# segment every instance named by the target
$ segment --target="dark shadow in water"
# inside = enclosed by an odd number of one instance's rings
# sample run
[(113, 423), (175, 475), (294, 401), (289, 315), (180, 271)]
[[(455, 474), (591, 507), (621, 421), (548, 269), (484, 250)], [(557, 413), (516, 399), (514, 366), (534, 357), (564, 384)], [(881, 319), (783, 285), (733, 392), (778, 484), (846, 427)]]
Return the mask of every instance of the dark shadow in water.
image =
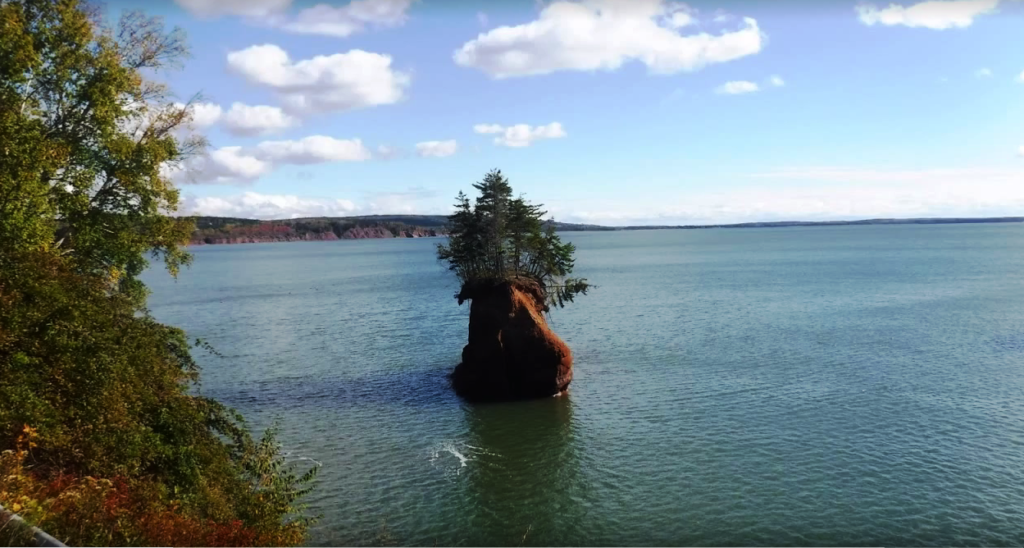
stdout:
[(458, 399), (451, 390), (448, 378), (451, 368), (450, 367), (408, 370), (391, 370), (383, 369), (373, 374), (350, 378), (340, 376), (327, 378), (291, 377), (278, 378), (203, 391), (204, 395), (213, 397), (230, 406), (241, 409), (257, 406), (264, 409), (290, 410), (316, 408), (337, 409), (341, 407), (371, 404), (391, 405), (427, 408), (457, 404)]
[(584, 487), (581, 483), (579, 449), (574, 437), (573, 405), (569, 395), (523, 402), (465, 406), (469, 445), (482, 456), (469, 471), (467, 476), (466, 509), (471, 515), (462, 534), (469, 538), (452, 539), (453, 543), (472, 546), (516, 545), (564, 545), (573, 543), (584, 511)]

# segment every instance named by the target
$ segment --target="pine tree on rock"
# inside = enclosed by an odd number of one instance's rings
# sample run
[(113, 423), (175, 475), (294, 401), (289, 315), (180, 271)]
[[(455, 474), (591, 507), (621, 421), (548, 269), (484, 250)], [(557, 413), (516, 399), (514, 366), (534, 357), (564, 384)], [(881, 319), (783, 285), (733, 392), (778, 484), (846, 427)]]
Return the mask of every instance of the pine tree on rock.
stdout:
[(572, 378), (571, 350), (547, 327), (544, 315), (552, 306), (563, 307), (591, 287), (585, 279), (569, 277), (573, 269), (575, 245), (561, 242), (552, 224), (543, 222), (545, 211), (521, 197), (515, 199), (507, 178), (498, 170), (491, 170), (482, 181), (473, 185), (479, 193), (474, 203), (461, 191), (457, 197), (456, 210), (449, 218), (449, 239), (438, 246), (437, 255), (460, 280), (461, 287), (457, 297), (459, 304), (471, 300), (469, 342), (463, 350), (463, 359), (452, 374), (453, 389), (469, 400), (498, 400), (549, 396), (565, 392)]

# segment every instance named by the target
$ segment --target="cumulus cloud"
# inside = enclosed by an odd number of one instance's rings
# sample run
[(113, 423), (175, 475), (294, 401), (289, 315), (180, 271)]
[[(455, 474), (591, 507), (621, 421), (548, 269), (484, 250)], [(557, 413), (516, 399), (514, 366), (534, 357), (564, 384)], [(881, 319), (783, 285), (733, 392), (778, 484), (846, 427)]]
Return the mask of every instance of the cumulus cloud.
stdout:
[[(789, 168), (755, 175), (747, 185), (742, 178), (722, 190), (690, 191), (677, 194), (630, 192), (603, 200), (585, 196), (564, 201), (546, 200), (546, 209), (560, 221), (615, 225), (638, 224), (709, 224), (760, 221), (861, 219), (872, 218), (1016, 216), (1024, 205), (1024, 169), (996, 169), (992, 168), (911, 170), (832, 167)], [(235, 196), (204, 198), (185, 197), (181, 213), (263, 218), (284, 218), (399, 213), (445, 213), (448, 201), (425, 189), (410, 189), (405, 192), (369, 192), (359, 201), (246, 192)], [(760, 179), (779, 180), (769, 188), (754, 182)]]
[(191, 128), (198, 130), (206, 129), (220, 123), (233, 135), (242, 136), (264, 135), (299, 125), (299, 120), (284, 113), (280, 108), (262, 105), (258, 106), (252, 106), (237, 102), (233, 103), (230, 109), (226, 112), (217, 104), (199, 102), (187, 106), (182, 103), (173, 103), (175, 109), (191, 108)]
[(825, 167), (821, 168), (796, 168), (756, 174), (756, 178), (779, 179), (769, 188), (758, 184), (746, 185), (739, 181), (727, 190), (693, 191), (677, 195), (659, 194), (657, 198), (633, 197), (596, 203), (578, 199), (563, 203), (547, 200), (547, 209), (561, 221), (616, 225), (637, 224), (707, 224), (794, 220), (824, 220), (884, 218), (1015, 216), (1024, 206), (1024, 169), (963, 169), (889, 170), (855, 168)]
[(320, 112), (337, 112), (395, 103), (403, 99), (405, 89), (410, 85), (410, 74), (392, 69), (392, 58), (388, 55), (357, 50), (293, 62), (286, 51), (273, 44), (264, 44), (229, 53), (227, 59), (229, 70), (242, 76), (252, 83), (270, 88), (279, 95), (287, 111), (297, 114), (310, 114)]
[(503, 126), (496, 124), (478, 124), (473, 126), (474, 132), (484, 134), (497, 133), (501, 133), (503, 130)]
[(1018, 76), (1016, 80), (1019, 82), (1024, 83), (1024, 71), (1022, 71)]
[(907, 6), (894, 3), (883, 9), (873, 4), (859, 4), (855, 9), (861, 22), (870, 26), (878, 24), (887, 26), (902, 25), (909, 27), (922, 27), (937, 30), (953, 28), (963, 28), (971, 25), (976, 17), (996, 11), (1000, 0), (931, 0)]
[(1019, 156), (1020, 156), (1024, 157), (1024, 145), (1023, 145), (1019, 147), (1018, 152)]
[(232, 15), (250, 18), (262, 18), (286, 10), (293, 0), (174, 0), (177, 4), (195, 16), (206, 18), (212, 18), (227, 15)]
[(693, 25), (693, 11), (684, 4), (662, 0), (583, 0), (576, 2), (562, 0), (544, 6), (537, 20), (521, 25), (495, 28), (466, 43), (453, 54), (454, 61), (459, 65), (478, 69), (497, 79), (545, 74), (563, 70), (591, 71), (598, 70), (616, 70), (629, 60), (643, 62), (652, 74), (665, 74), (698, 70), (710, 64), (726, 62), (757, 53), (764, 47), (766, 40), (754, 18), (745, 18), (738, 29), (717, 34), (701, 33), (681, 35), (680, 28)]
[(757, 83), (747, 81), (730, 81), (716, 88), (715, 92), (719, 94), (725, 94), (732, 95), (750, 93), (758, 91), (760, 89)]
[(696, 19), (690, 12), (684, 11), (679, 11), (671, 14), (666, 20), (667, 26), (676, 29), (693, 25), (697, 23)]
[(298, 140), (276, 141), (266, 141), (259, 144), (255, 147), (255, 154), (260, 157), (273, 162), (299, 165), (343, 161), (363, 161), (371, 158), (371, 153), (362, 143), (360, 139), (342, 140), (320, 135), (315, 135)]
[(782, 87), (785, 85), (785, 81), (781, 77), (777, 75), (772, 75), (769, 79), (770, 86), (778, 87)]
[(228, 146), (211, 150), (174, 167), (165, 167), (163, 174), (180, 184), (249, 184), (272, 171), (281, 165), (305, 165), (321, 163), (369, 160), (373, 156), (359, 139), (344, 140), (316, 134), (299, 140), (265, 141), (253, 147)]
[(282, 195), (262, 194), (254, 192), (245, 192), (239, 196), (187, 198), (183, 201), (182, 213), (188, 214), (265, 219), (274, 219), (331, 216), (345, 216), (354, 214), (357, 210), (356, 205), (351, 201), (342, 199), (306, 198), (293, 195)]
[[(375, 192), (367, 193), (364, 203), (359, 209), (366, 214), (420, 214), (447, 213), (451, 210), (437, 208), (432, 203), (432, 199), (437, 197), (438, 193), (423, 187), (413, 187), (403, 191)], [(448, 203), (446, 199), (444, 203)]]
[(346, 37), (371, 27), (393, 27), (402, 25), (407, 19), (407, 11), (416, 0), (353, 0), (343, 6), (333, 6), (327, 3), (321, 3), (301, 10), (293, 16), (288, 13), (293, 0), (175, 0), (177, 4), (198, 17), (210, 18), (228, 15), (240, 16), (253, 23), (279, 28), (295, 33), (323, 35), (337, 37)]
[(478, 124), (474, 126), (474, 132), (482, 134), (501, 134), (493, 142), (498, 145), (517, 148), (529, 146), (533, 141), (544, 139), (562, 138), (568, 136), (560, 122), (553, 122), (549, 124), (534, 127), (526, 124), (518, 124), (507, 127), (495, 124)]
[(448, 211), (433, 200), (438, 196), (436, 192), (419, 186), (404, 191), (372, 192), (365, 193), (359, 203), (352, 200), (335, 198), (300, 196), (288, 194), (264, 194), (250, 191), (231, 196), (198, 198), (189, 194), (183, 198), (180, 210), (183, 215), (204, 215), (267, 219), (301, 218), (305, 217), (386, 214), (442, 214)]
[(252, 106), (241, 103), (235, 102), (224, 116), (223, 123), (226, 129), (234, 135), (243, 136), (252, 136), (269, 134), (299, 125), (299, 120), (283, 112), (281, 108), (262, 105)]
[(932, 182), (941, 183), (960, 182), (969, 183), (972, 178), (989, 182), (1024, 182), (1024, 171), (1017, 169), (979, 168), (965, 169), (935, 169), (913, 170), (875, 169), (836, 167), (802, 167), (773, 170), (766, 172), (753, 174), (751, 177), (790, 180), (802, 180), (824, 182), (855, 183), (927, 183)]
[(189, 159), (183, 164), (168, 169), (164, 174), (179, 183), (188, 184), (248, 184), (271, 172), (274, 167), (269, 161), (262, 159), (238, 146), (229, 146), (212, 150), (202, 155)]
[[(194, 128), (199, 129), (205, 129), (217, 123), (220, 119), (223, 111), (219, 105), (211, 103), (195, 103), (191, 105), (192, 113), (192, 118), (191, 123)], [(178, 103), (174, 104), (179, 108), (185, 108), (185, 104)]]
[(283, 29), (298, 33), (324, 35), (338, 37), (346, 37), (372, 26), (391, 27), (402, 25), (407, 19), (406, 13), (414, 0), (353, 0), (347, 5), (336, 7), (325, 4), (319, 4), (301, 11), (292, 19), (280, 25)]
[(415, 146), (416, 152), (420, 157), (445, 157), (450, 156), (456, 153), (458, 148), (456, 140), (447, 140), (445, 141), (430, 141), (417, 143)]

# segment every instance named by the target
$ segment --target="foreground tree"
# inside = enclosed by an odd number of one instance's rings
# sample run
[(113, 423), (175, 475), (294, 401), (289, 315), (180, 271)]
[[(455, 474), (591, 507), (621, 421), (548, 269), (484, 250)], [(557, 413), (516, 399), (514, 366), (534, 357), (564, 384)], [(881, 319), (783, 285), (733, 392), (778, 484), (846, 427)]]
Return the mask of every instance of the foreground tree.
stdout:
[(299, 476), (282, 460), (272, 433), (254, 441), (240, 416), (217, 402), (197, 395), (198, 369), (183, 331), (154, 322), (145, 309), (146, 288), (138, 278), (151, 256), (161, 257), (172, 275), (190, 259), (183, 247), (193, 230), (191, 221), (170, 216), (178, 206), (178, 192), (166, 175), (205, 144), (200, 136), (190, 137), (191, 105), (173, 103), (165, 86), (144, 78), (179, 64), (187, 53), (181, 31), (165, 32), (160, 20), (129, 12), (115, 29), (105, 26), (96, 7), (77, 0), (0, 0), (0, 502), (69, 544), (225, 545), (302, 543), (308, 523), (296, 501), (305, 493), (315, 469)]
[(471, 300), (469, 343), (463, 350), (463, 359), (451, 376), (455, 390), (468, 399), (487, 400), (548, 396), (565, 391), (572, 378), (572, 352), (548, 328), (543, 315), (552, 306), (562, 307), (581, 294), (586, 294), (590, 286), (585, 279), (569, 277), (574, 267), (574, 244), (562, 242), (550, 223), (544, 226), (542, 206), (531, 204), (521, 197), (515, 199), (507, 179), (497, 170), (491, 170), (482, 181), (473, 185), (480, 193), (473, 204), (463, 192), (458, 194), (455, 213), (449, 217), (449, 239), (438, 246), (437, 255), (460, 280), (459, 304)]

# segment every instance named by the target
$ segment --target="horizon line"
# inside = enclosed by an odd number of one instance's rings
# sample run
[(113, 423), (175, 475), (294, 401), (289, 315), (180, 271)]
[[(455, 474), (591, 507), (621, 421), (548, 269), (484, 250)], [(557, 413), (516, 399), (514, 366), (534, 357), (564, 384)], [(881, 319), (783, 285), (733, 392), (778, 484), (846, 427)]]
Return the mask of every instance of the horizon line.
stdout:
[[(730, 223), (685, 224), (613, 225), (577, 222), (558, 221), (552, 218), (544, 221), (560, 224), (615, 229), (642, 228), (709, 228), (738, 227), (756, 225), (821, 225), (838, 224), (893, 223), (929, 222), (935, 224), (1003, 222), (1024, 222), (1024, 216), (998, 216), (994, 217), (913, 217), (899, 218), (879, 217), (809, 221), (805, 220), (749, 221)], [(235, 219), (259, 222), (280, 222), (322, 219), (355, 219), (379, 217), (450, 217), (444, 214), (426, 214), (402, 213), (400, 214), (369, 214), (345, 216), (311, 216), (267, 219), (197, 214), (175, 216), (189, 218)]]

